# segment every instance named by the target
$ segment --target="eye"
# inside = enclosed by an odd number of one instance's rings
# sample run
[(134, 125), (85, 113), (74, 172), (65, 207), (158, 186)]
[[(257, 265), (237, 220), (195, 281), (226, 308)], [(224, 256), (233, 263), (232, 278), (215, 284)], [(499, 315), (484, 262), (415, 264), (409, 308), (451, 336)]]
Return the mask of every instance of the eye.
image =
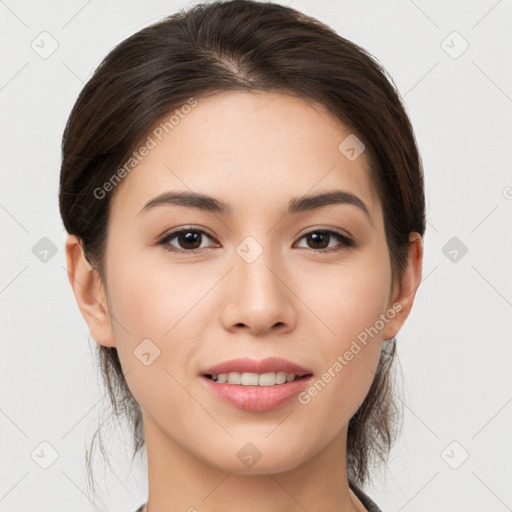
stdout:
[[(355, 245), (353, 240), (346, 235), (336, 231), (330, 230), (322, 230), (317, 230), (311, 231), (302, 236), (300, 240), (305, 239), (307, 243), (313, 246), (308, 248), (313, 252), (322, 253), (334, 252), (353, 247)], [(329, 243), (334, 239), (333, 238), (338, 240), (338, 247)]]
[[(159, 245), (163, 245), (169, 251), (177, 251), (194, 253), (205, 248), (202, 244), (205, 238), (213, 240), (205, 231), (198, 229), (185, 227), (171, 232), (167, 234), (156, 243)], [(174, 239), (177, 246), (171, 243)]]

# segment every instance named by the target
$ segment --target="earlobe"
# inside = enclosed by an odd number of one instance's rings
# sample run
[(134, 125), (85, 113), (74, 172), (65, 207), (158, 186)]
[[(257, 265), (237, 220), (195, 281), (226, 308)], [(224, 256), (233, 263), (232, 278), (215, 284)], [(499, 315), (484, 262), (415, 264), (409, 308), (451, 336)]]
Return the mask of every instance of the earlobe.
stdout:
[(104, 287), (98, 272), (94, 270), (86, 258), (79, 240), (75, 235), (68, 235), (65, 246), (68, 278), (80, 310), (89, 328), (91, 335), (96, 342), (105, 346), (115, 347), (115, 338), (110, 315), (108, 309)]
[(396, 336), (408, 317), (412, 307), (416, 293), (421, 281), (422, 272), (423, 250), (423, 240), (419, 233), (413, 232), (409, 234), (409, 247), (406, 266), (398, 286), (398, 290), (395, 294), (389, 306), (397, 312), (391, 321), (387, 323), (383, 331), (383, 339), (387, 340)]

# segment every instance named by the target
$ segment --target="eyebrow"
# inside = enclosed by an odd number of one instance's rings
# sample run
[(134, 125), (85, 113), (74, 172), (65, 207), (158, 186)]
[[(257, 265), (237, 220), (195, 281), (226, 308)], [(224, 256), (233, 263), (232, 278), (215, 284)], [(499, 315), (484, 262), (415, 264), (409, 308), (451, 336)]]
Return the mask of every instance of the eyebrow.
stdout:
[[(146, 203), (139, 214), (153, 209), (160, 206), (175, 205), (193, 208), (212, 213), (227, 215), (233, 215), (233, 210), (229, 204), (210, 196), (200, 193), (185, 191), (167, 191), (155, 197)], [(290, 200), (286, 209), (281, 212), (284, 216), (313, 210), (331, 205), (342, 204), (346, 204), (354, 206), (363, 211), (373, 225), (370, 213), (364, 202), (358, 197), (352, 193), (340, 190), (333, 190), (314, 195), (304, 196)]]

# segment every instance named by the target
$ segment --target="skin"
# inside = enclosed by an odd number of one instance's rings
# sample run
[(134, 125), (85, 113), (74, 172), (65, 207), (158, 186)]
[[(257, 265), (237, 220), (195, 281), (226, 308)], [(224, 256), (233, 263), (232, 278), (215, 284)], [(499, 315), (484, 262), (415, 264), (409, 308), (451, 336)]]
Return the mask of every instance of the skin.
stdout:
[[(129, 387), (142, 409), (148, 457), (149, 493), (148, 512), (168, 510), (233, 511), (366, 510), (348, 487), (345, 461), (347, 424), (368, 393), (378, 362), (382, 341), (396, 335), (408, 316), (420, 281), (423, 250), (420, 234), (411, 233), (406, 271), (400, 282), (392, 282), (381, 204), (371, 182), (365, 153), (351, 162), (337, 148), (350, 132), (320, 106), (281, 94), (233, 92), (201, 100), (117, 187), (113, 199), (107, 244), (105, 283), (87, 265), (77, 238), (70, 234), (66, 244), (69, 277), (79, 307), (97, 344), (117, 348)], [(270, 412), (245, 412), (221, 401), (207, 390), (198, 373), (209, 366), (237, 357), (282, 357), (310, 369), (318, 379), (360, 334), (397, 302), (403, 309), (305, 406), (296, 400)], [(174, 189), (205, 193), (232, 205), (233, 215), (215, 214), (184, 206), (166, 205), (139, 214), (146, 202), (162, 192)], [(332, 189), (355, 193), (367, 206), (371, 219), (352, 204), (339, 204), (286, 216), (281, 213), (291, 199)], [(162, 235), (182, 226), (205, 230), (198, 253), (190, 254), (177, 237), (168, 243), (176, 252), (156, 244)], [(332, 252), (322, 254), (305, 235), (321, 228), (348, 232), (357, 245), (346, 248), (334, 235), (325, 243)], [(255, 238), (264, 252), (249, 264), (235, 250), (248, 235)], [(161, 353), (148, 367), (133, 354), (140, 343), (149, 337)], [(261, 460), (247, 468), (236, 454), (250, 440), (261, 453)]]

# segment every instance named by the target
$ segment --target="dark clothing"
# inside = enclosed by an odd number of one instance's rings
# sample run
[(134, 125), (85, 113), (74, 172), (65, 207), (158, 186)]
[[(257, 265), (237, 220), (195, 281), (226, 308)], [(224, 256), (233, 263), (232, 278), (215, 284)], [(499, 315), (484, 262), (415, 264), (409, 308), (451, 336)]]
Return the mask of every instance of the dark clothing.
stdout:
[(382, 512), (380, 508), (360, 489), (353, 484), (354, 483), (349, 483), (349, 487), (363, 504), (368, 512)]

